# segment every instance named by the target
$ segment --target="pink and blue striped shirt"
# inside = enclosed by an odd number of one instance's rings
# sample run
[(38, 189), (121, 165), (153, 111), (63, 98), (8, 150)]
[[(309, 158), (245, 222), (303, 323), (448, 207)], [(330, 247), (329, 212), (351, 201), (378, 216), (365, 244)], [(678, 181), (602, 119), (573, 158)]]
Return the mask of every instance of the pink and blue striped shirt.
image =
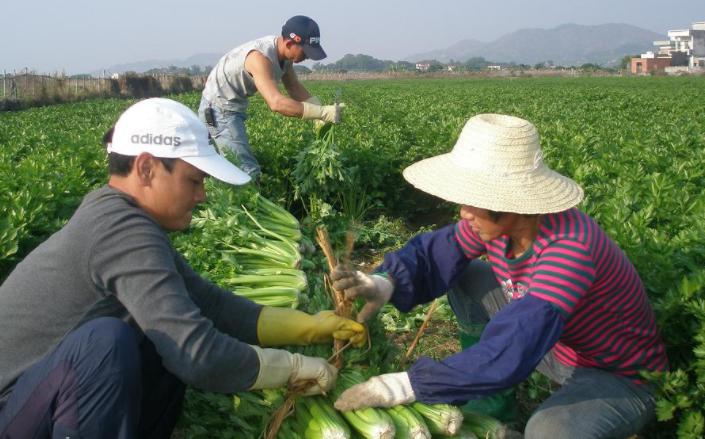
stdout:
[(419, 400), (426, 402), (463, 402), (515, 385), (527, 377), (545, 354), (552, 349), (559, 361), (569, 366), (598, 368), (639, 381), (639, 371), (667, 370), (668, 363), (652, 310), (639, 276), (627, 257), (590, 217), (574, 208), (560, 213), (543, 215), (537, 237), (530, 249), (517, 258), (512, 257), (509, 236), (503, 236), (489, 242), (482, 241), (466, 221), (415, 237), (403, 249), (385, 256), (385, 261), (377, 271), (385, 271), (395, 280), (395, 291), (390, 302), (403, 311), (440, 296), (451, 287), (471, 259), (486, 255), (509, 303), (488, 324), (479, 343), (441, 361), (422, 357), (409, 370), (411, 382)]
[(564, 212), (544, 216), (533, 246), (518, 259), (507, 258), (509, 240), (507, 236), (485, 243), (475, 234), (465, 220), (456, 225), (456, 237), (466, 257), (472, 259), (486, 253), (498, 280), (512, 300), (528, 294), (551, 303), (560, 313), (565, 321), (562, 335), (554, 350), (558, 360), (570, 366), (593, 367), (606, 369), (625, 376), (636, 376), (640, 370), (666, 370), (667, 362), (664, 346), (659, 337), (654, 316), (638, 274), (624, 253), (618, 247), (590, 217), (574, 208)]

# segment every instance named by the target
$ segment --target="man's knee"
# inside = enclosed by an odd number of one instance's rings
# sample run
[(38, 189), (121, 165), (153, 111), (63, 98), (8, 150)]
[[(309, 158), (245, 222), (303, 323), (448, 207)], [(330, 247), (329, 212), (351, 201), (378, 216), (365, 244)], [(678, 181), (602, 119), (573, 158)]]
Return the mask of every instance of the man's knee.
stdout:
[(575, 413), (573, 413), (573, 418), (571, 421), (571, 415), (568, 410), (563, 410), (557, 409), (548, 411), (539, 411), (534, 413), (526, 424), (524, 435), (525, 439), (567, 438), (576, 439), (583, 437), (580, 431), (575, 431), (573, 427), (575, 424), (574, 420)]
[(86, 340), (114, 342), (121, 345), (132, 346), (137, 350), (138, 342), (135, 330), (128, 324), (122, 320), (112, 317), (101, 317), (89, 321), (77, 328), (74, 332), (79, 333), (79, 337)]
[[(51, 424), (55, 432), (63, 428), (66, 432), (82, 430), (89, 431), (98, 424), (105, 424), (106, 431), (110, 431), (114, 423), (105, 423), (110, 420), (126, 419), (126, 425), (137, 424), (140, 393), (140, 356), (136, 333), (128, 324), (116, 318), (99, 318), (87, 322), (70, 332), (54, 350), (38, 363), (24, 372), (13, 388), (11, 397), (2, 413), (13, 418), (32, 420), (29, 424), (18, 424), (22, 432), (18, 437), (26, 436), (25, 431), (34, 431), (32, 425), (39, 417), (46, 420), (45, 426)], [(85, 437), (101, 437), (101, 434), (90, 434)]]
[(66, 341), (77, 352), (75, 367), (98, 371), (99, 367), (104, 371), (121, 372), (126, 373), (135, 378), (139, 376), (140, 355), (137, 335), (134, 329), (120, 319), (109, 317), (102, 317), (87, 322), (75, 330)]
[(122, 320), (114, 317), (98, 317), (100, 318), (93, 319), (85, 323), (77, 328), (77, 332), (85, 329), (91, 331), (95, 334), (100, 335), (113, 336), (116, 338), (121, 338), (129, 336), (135, 337), (135, 332), (129, 324)]
[(490, 265), (484, 261), (474, 260), (469, 264), (453, 287), (448, 292), (448, 300), (461, 326), (476, 325), (484, 325), (504, 304), (499, 285)]

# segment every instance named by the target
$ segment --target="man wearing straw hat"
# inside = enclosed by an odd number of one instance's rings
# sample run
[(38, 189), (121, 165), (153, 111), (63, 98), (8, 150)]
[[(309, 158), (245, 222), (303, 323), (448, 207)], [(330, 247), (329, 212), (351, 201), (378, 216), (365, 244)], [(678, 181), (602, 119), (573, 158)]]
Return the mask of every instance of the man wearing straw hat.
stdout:
[(530, 122), (506, 115), (482, 114), (469, 119), (451, 152), (417, 162), (404, 170), (405, 179), (423, 191), (460, 205), (460, 222), (413, 238), (401, 250), (387, 255), (373, 276), (341, 268), (333, 273), (334, 286), (351, 298), (362, 297), (366, 302), (359, 319), (367, 319), (389, 301), (402, 312), (447, 293), (449, 302), (464, 332), (486, 323), (478, 343), (439, 362), (423, 356), (406, 371), (377, 376), (344, 392), (335, 403), (342, 410), (371, 406), (384, 407), (415, 402), (460, 404), (502, 391), (523, 381), (536, 369), (561, 386), (533, 414), (525, 427), (526, 438), (591, 438), (626, 437), (640, 430), (653, 417), (654, 403), (649, 386), (640, 381), (640, 371), (667, 371), (668, 362), (642, 282), (628, 258), (593, 220), (575, 207), (583, 198), (583, 190), (572, 180), (553, 171), (544, 164), (537, 131)]
[(106, 136), (110, 177), (108, 184), (88, 194), (66, 225), (34, 250), (9, 275), (0, 288), (0, 438), (99, 438), (170, 437), (179, 415), (186, 384), (208, 391), (231, 393), (253, 389), (276, 388), (292, 384), (304, 386), (303, 393), (318, 394), (332, 388), (338, 371), (323, 358), (305, 356), (270, 347), (295, 344), (330, 343), (334, 337), (360, 345), (366, 340), (364, 326), (326, 310), (313, 316), (297, 310), (265, 307), (220, 288), (198, 275), (172, 246), (166, 231), (187, 229), (195, 206), (205, 200), (204, 180), (208, 175), (235, 186), (249, 183), (250, 177), (216, 152), (209, 140), (207, 129), (187, 106), (171, 100), (156, 98), (140, 101), (126, 110)]

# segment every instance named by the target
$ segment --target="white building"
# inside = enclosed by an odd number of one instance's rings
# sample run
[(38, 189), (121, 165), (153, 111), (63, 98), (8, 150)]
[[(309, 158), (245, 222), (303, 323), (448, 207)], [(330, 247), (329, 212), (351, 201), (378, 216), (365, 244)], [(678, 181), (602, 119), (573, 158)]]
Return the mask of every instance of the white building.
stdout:
[[(705, 67), (705, 22), (694, 22), (690, 29), (680, 30), (668, 30), (668, 40), (654, 41), (654, 46), (658, 47), (656, 57), (673, 57), (672, 65), (682, 65), (690, 67)], [(646, 52), (653, 57), (652, 52)], [(642, 58), (648, 57), (645, 53)]]

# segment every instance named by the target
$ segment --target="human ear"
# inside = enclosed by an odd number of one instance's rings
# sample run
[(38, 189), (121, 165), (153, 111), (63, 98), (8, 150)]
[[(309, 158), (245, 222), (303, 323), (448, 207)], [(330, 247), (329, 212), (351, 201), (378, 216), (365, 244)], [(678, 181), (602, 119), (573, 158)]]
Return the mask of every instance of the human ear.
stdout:
[(151, 154), (147, 153), (142, 153), (135, 158), (134, 168), (134, 172), (136, 172), (139, 182), (144, 186), (149, 186), (154, 175), (154, 170), (155, 162), (154, 158)]

